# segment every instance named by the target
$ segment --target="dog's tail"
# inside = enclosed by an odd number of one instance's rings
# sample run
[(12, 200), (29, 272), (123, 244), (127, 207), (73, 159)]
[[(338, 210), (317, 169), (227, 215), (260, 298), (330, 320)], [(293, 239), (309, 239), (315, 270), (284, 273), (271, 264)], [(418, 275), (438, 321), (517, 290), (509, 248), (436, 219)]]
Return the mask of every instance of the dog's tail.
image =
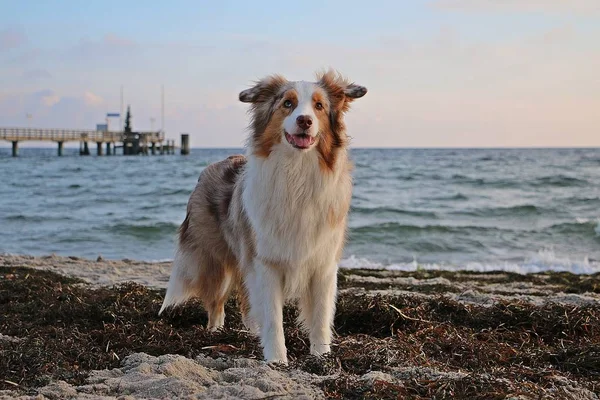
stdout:
[(171, 306), (175, 306), (184, 302), (197, 293), (197, 287), (199, 260), (196, 260), (193, 252), (189, 252), (182, 249), (178, 248), (174, 259), (171, 273), (167, 289), (163, 303), (159, 311), (159, 315), (167, 308)]

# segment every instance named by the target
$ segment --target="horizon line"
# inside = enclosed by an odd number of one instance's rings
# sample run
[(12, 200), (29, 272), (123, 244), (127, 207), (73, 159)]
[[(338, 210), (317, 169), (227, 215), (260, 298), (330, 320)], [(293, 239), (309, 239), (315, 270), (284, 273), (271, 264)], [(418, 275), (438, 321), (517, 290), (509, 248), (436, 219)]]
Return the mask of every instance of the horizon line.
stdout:
[[(383, 147), (373, 146), (367, 146), (349, 147), (350, 150), (354, 149), (367, 150), (498, 150), (521, 149), (600, 149), (600, 144), (598, 145), (554, 146), (541, 146), (537, 145), (527, 146), (445, 146), (408, 146), (404, 147), (400, 146), (387, 146)], [(191, 150), (235, 150), (246, 149), (242, 146), (220, 146), (198, 147), (190, 147)], [(54, 147), (49, 146), (35, 147), (24, 146), (20, 148), (37, 149), (53, 149)], [(0, 149), (6, 148), (10, 150), (11, 146), (4, 143), (0, 144)], [(70, 148), (75, 149), (79, 147), (75, 146), (66, 146), (65, 144), (64, 148)], [(180, 145), (175, 147), (179, 149)]]

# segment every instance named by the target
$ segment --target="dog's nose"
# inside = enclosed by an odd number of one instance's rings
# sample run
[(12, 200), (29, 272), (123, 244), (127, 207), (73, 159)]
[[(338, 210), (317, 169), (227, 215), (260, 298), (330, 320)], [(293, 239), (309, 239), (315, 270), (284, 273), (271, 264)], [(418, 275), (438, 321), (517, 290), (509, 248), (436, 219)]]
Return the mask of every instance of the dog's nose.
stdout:
[(297, 125), (302, 129), (309, 129), (312, 124), (312, 117), (311, 117), (307, 115), (301, 115), (297, 117), (296, 122), (297, 120)]

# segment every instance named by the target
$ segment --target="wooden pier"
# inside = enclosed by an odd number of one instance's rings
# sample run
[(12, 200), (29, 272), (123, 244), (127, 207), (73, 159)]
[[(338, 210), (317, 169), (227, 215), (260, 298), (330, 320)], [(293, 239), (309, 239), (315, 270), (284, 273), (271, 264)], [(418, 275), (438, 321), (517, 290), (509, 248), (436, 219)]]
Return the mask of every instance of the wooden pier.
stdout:
[(12, 141), (12, 154), (15, 158), (18, 154), (18, 143), (24, 141), (49, 141), (57, 143), (58, 157), (63, 155), (63, 143), (68, 142), (80, 142), (80, 155), (90, 155), (88, 142), (96, 142), (97, 155), (102, 156), (106, 147), (106, 155), (115, 155), (117, 148), (123, 148), (123, 155), (152, 154), (175, 154), (175, 140), (165, 139), (164, 132), (160, 131), (124, 132), (114, 131), (76, 130), (21, 128), (0, 128), (0, 140)]

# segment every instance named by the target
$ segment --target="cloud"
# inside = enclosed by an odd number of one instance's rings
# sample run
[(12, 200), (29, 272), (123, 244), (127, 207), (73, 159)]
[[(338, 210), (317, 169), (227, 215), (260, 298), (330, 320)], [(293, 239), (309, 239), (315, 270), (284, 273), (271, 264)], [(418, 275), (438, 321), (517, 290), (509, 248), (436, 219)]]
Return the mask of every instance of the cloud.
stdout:
[(43, 53), (45, 52), (38, 48), (31, 48), (29, 49), (23, 49), (17, 53), (20, 54), (12, 55), (11, 53), (11, 57), (7, 57), (6, 64), (9, 65), (14, 65), (21, 66), (33, 63), (49, 55)]
[(32, 70), (27, 70), (23, 72), (22, 77), (24, 80), (33, 81), (48, 79), (52, 78), (52, 76), (48, 70), (44, 69), (30, 69)]
[(22, 31), (14, 29), (6, 29), (1, 31), (0, 32), (0, 51), (5, 51), (23, 46), (27, 41), (25, 34)]
[(579, 14), (600, 13), (600, 2), (597, 0), (435, 0), (429, 4), (436, 9), (470, 12), (496, 12), (519, 13), (546, 13), (559, 14), (572, 13)]
[(84, 94), (83, 98), (86, 105), (93, 106), (97, 106), (102, 105), (104, 101), (103, 98), (87, 90)]
[(140, 46), (135, 42), (124, 37), (119, 36), (109, 32), (100, 39), (82, 39), (74, 46), (68, 49), (64, 52), (64, 56), (76, 59), (79, 62), (85, 61), (94, 63), (100, 60), (104, 62), (112, 62), (117, 59), (124, 63), (131, 59), (132, 54), (140, 50)]
[(101, 106), (102, 98), (89, 91), (85, 92), (82, 96), (76, 96), (62, 95), (51, 89), (44, 89), (38, 91), (6, 94), (0, 98), (0, 119), (5, 124), (11, 126), (25, 126), (28, 122), (24, 116), (30, 113), (33, 117), (29, 123), (34, 127), (74, 129), (93, 128), (97, 122), (103, 121), (104, 111)]
[(135, 42), (126, 38), (118, 36), (112, 33), (109, 33), (105, 35), (103, 39), (103, 43), (111, 46), (122, 47), (132, 47), (137, 46)]
[(51, 90), (45, 90), (40, 92), (36, 93), (37, 97), (38, 97), (40, 102), (46, 107), (50, 107), (58, 103), (61, 99), (62, 98)]

